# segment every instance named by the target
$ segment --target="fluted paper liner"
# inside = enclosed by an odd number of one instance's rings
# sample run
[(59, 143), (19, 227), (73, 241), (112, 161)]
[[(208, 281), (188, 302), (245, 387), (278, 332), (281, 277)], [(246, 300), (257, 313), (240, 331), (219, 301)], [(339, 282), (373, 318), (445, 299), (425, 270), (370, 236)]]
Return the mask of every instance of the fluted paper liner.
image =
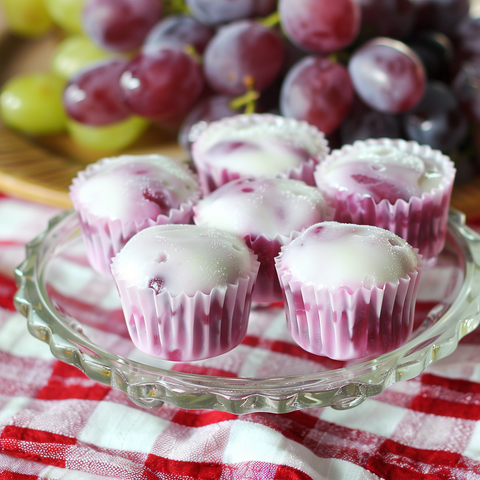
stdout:
[[(364, 141), (358, 141), (332, 152), (322, 165), (318, 166), (315, 172), (315, 178), (317, 186), (336, 211), (334, 220), (339, 222), (377, 226), (391, 231), (407, 241), (412, 247), (417, 248), (425, 260), (436, 258), (443, 249), (446, 238), (449, 206), (456, 171), (453, 162), (439, 151), (425, 145), (421, 145), (416, 142), (391, 139), (372, 139)], [(398, 199), (393, 205), (386, 199), (376, 203), (371, 197), (336, 189), (325, 182), (321, 173), (338, 157), (346, 152), (354, 151), (358, 145), (381, 145), (397, 147), (401, 150), (420, 157), (441, 166), (444, 173), (440, 185), (429, 192), (425, 192), (420, 196), (412, 196), (409, 201)]]
[[(191, 223), (193, 214), (193, 206), (201, 197), (200, 188), (196, 189), (188, 200), (180, 204), (178, 208), (171, 209), (168, 215), (162, 214), (158, 215), (156, 219), (139, 218), (129, 222), (124, 222), (118, 218), (114, 220), (91, 213), (85, 205), (80, 201), (78, 192), (81, 185), (107, 164), (115, 161), (115, 158), (106, 158), (89, 165), (84, 171), (80, 171), (72, 181), (70, 188), (70, 195), (74, 208), (78, 215), (87, 257), (93, 269), (104, 276), (111, 276), (111, 260), (136, 233), (150, 226), (166, 224), (186, 224)], [(195, 179), (195, 175), (187, 167), (181, 164), (182, 168), (189, 171)]]
[(132, 340), (136, 347), (143, 352), (154, 357), (172, 361), (194, 361), (213, 357), (228, 352), (242, 342), (246, 334), (252, 299), (252, 294), (259, 266), (254, 254), (250, 252), (252, 268), (244, 277), (240, 277), (235, 284), (228, 284), (216, 287), (208, 294), (198, 291), (193, 297), (182, 293), (173, 297), (167, 290), (156, 294), (154, 290), (130, 285), (117, 268), (114, 258), (111, 267), (113, 276), (117, 286), (128, 330)]
[(259, 136), (266, 137), (271, 136), (282, 140), (296, 147), (305, 149), (312, 157), (299, 166), (285, 171), (280, 171), (274, 176), (280, 178), (289, 178), (303, 181), (311, 186), (315, 186), (314, 174), (315, 168), (326, 156), (329, 150), (327, 141), (323, 133), (313, 126), (305, 122), (270, 114), (250, 114), (248, 115), (237, 115), (219, 120), (207, 125), (203, 122), (192, 127), (192, 137), (196, 139), (192, 147), (192, 155), (197, 171), (200, 184), (205, 195), (228, 182), (242, 177), (243, 175), (230, 169), (213, 165), (208, 162), (208, 157), (205, 153), (204, 146), (212, 135), (216, 135), (223, 130), (227, 133), (234, 131), (241, 134), (243, 128), (254, 126), (259, 126)]
[(408, 274), (408, 278), (399, 278), (398, 283), (388, 282), (384, 285), (371, 288), (361, 287), (354, 290), (344, 287), (333, 289), (322, 286), (316, 286), (310, 282), (303, 282), (296, 278), (282, 266), (282, 253), (277, 257), (276, 266), (283, 292), (288, 329), (295, 342), (304, 349), (314, 354), (338, 360), (349, 360), (384, 354), (397, 348), (407, 341), (413, 329), (415, 304), (423, 261), (415, 248), (417, 259), (417, 267)]

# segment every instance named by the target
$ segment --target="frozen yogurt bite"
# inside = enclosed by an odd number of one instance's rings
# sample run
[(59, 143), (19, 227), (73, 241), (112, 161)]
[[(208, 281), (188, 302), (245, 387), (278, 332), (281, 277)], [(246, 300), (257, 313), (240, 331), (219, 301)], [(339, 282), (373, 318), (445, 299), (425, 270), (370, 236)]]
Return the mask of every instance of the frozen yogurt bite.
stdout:
[(307, 351), (339, 360), (353, 359), (382, 354), (395, 349), (407, 341), (413, 327), (415, 303), (423, 261), (420, 254), (403, 239), (389, 231), (374, 226), (346, 224), (335, 222), (321, 222), (306, 229), (282, 249), (276, 260), (276, 267), (284, 295), (288, 328), (294, 340)]
[(118, 288), (128, 328), (134, 344), (141, 350), (150, 355), (168, 360), (189, 361), (212, 357), (226, 352), (238, 345), (243, 339), (246, 333), (252, 298), (252, 293), (259, 265), (255, 256), (238, 237), (214, 228), (194, 225), (156, 225), (143, 230), (132, 237), (112, 261), (112, 273)]
[(453, 162), (440, 152), (414, 142), (386, 139), (373, 139), (365, 141), (359, 141), (332, 152), (323, 163), (318, 166), (315, 173), (316, 184), (336, 212), (334, 220), (347, 223), (374, 225), (390, 230), (405, 239), (427, 259), (435, 258), (443, 248), (445, 241), (451, 193), (455, 174)]
[(208, 193), (229, 181), (242, 177), (258, 178), (273, 177), (291, 178), (301, 180), (310, 185), (314, 185), (313, 171), (315, 167), (328, 153), (328, 145), (324, 135), (315, 127), (304, 122), (269, 114), (234, 115), (206, 125), (202, 124), (193, 127), (192, 136), (197, 139), (193, 142), (192, 155), (204, 194)]
[(282, 295), (275, 269), (274, 259), (280, 251), (281, 246), (289, 241), (293, 232), (299, 232), (311, 225), (331, 218), (333, 214), (319, 190), (298, 180), (275, 178), (267, 178), (259, 179), (243, 178), (226, 183), (199, 201), (194, 208), (194, 222), (199, 225), (205, 225), (221, 229), (244, 239), (248, 247), (256, 253), (261, 264), (254, 293), (254, 301), (268, 303), (282, 300)]
[(93, 268), (103, 274), (109, 275), (111, 259), (135, 233), (149, 226), (161, 224), (191, 223), (192, 207), (202, 195), (195, 175), (186, 166), (171, 158), (155, 154), (137, 156), (127, 155), (103, 159), (89, 166), (74, 179), (70, 188), (70, 194), (74, 207), (78, 214), (89, 260)]

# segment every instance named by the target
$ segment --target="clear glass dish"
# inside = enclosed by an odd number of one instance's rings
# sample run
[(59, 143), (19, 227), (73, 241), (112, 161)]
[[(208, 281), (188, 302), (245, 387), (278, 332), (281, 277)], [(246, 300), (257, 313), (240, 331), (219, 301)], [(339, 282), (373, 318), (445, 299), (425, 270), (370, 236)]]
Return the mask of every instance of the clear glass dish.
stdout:
[(179, 363), (157, 360), (136, 350), (128, 335), (113, 280), (96, 274), (86, 260), (76, 214), (69, 210), (52, 219), (47, 230), (27, 245), (25, 261), (16, 269), (18, 288), (15, 298), (16, 308), (27, 318), (29, 333), (48, 344), (55, 357), (79, 368), (91, 379), (121, 390), (135, 403), (143, 407), (159, 407), (165, 402), (187, 409), (213, 409), (239, 414), (258, 412), (282, 413), (305, 408), (330, 406), (337, 409), (351, 408), (380, 393), (394, 383), (416, 377), (431, 363), (452, 353), (461, 338), (475, 329), (480, 322), (480, 236), (466, 226), (464, 215), (452, 210), (449, 217), (449, 230), (446, 246), (435, 264), (424, 269), (419, 289), (414, 330), (410, 340), (400, 348), (382, 356), (347, 363), (309, 354), (295, 344), (286, 330), (285, 319), (282, 306), (253, 307), (245, 341), (229, 353), (207, 360), (189, 363)]

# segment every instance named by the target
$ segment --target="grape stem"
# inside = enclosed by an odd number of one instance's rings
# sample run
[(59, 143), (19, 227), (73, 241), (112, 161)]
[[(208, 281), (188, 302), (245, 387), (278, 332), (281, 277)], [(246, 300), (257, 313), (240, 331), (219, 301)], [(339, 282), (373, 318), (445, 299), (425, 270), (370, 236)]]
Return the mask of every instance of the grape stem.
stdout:
[(162, 0), (163, 6), (163, 16), (174, 14), (190, 14), (189, 9), (184, 0)]
[(259, 20), (259, 22), (263, 25), (268, 28), (272, 28), (280, 24), (280, 15), (278, 11), (276, 11), (271, 14)]
[(198, 52), (194, 45), (190, 44), (189, 44), (184, 47), (184, 52), (188, 54), (194, 58), (199, 64), (203, 64), (203, 59), (202, 55)]
[(233, 110), (237, 111), (244, 107), (245, 107), (244, 114), (250, 114), (255, 112), (256, 100), (260, 97), (259, 92), (252, 89), (249, 89), (246, 93), (234, 99), (230, 102), (230, 106)]

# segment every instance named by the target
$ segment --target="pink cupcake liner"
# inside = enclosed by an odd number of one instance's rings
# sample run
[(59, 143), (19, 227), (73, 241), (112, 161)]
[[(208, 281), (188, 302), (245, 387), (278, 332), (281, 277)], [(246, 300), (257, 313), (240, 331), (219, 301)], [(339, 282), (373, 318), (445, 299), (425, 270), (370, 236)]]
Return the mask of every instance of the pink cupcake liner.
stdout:
[[(155, 219), (141, 218), (125, 223), (119, 219), (114, 220), (96, 215), (88, 211), (87, 207), (83, 205), (79, 198), (78, 191), (82, 184), (107, 164), (115, 161), (115, 158), (107, 158), (89, 165), (74, 178), (70, 187), (70, 197), (78, 216), (87, 257), (93, 269), (104, 276), (111, 276), (111, 260), (136, 233), (150, 226), (164, 224), (187, 224), (192, 223), (193, 207), (201, 197), (200, 189), (195, 190), (187, 202), (180, 204), (178, 208), (171, 209), (168, 215), (161, 214)], [(188, 170), (187, 166), (183, 166), (184, 170)]]
[(126, 322), (132, 341), (139, 350), (154, 357), (179, 362), (200, 360), (220, 355), (229, 351), (241, 343), (246, 334), (252, 299), (252, 294), (258, 270), (259, 264), (252, 253), (252, 271), (244, 278), (239, 278), (236, 283), (214, 288), (208, 295), (198, 291), (193, 297), (183, 294), (173, 296), (166, 291), (156, 294), (153, 289), (130, 286), (117, 269), (114, 258), (112, 264), (112, 271), (119, 293)]
[(324, 356), (337, 360), (350, 360), (379, 355), (392, 351), (405, 343), (412, 332), (414, 321), (414, 312), (422, 265), (421, 257), (416, 249), (418, 263), (417, 268), (408, 274), (408, 278), (400, 278), (398, 283), (387, 282), (383, 287), (374, 287), (370, 289), (363, 287), (353, 290), (346, 288), (330, 289), (326, 287), (317, 287), (310, 283), (303, 283), (282, 269), (281, 254), (277, 259), (277, 270), (283, 290), (287, 324), (290, 334), (297, 344), (307, 351), (317, 355)]
[[(297, 147), (303, 148), (310, 153), (311, 158), (298, 167), (284, 171), (280, 171), (274, 176), (278, 178), (289, 178), (303, 181), (311, 186), (315, 186), (314, 172), (316, 167), (326, 156), (329, 150), (327, 141), (323, 133), (313, 126), (305, 122), (270, 114), (250, 114), (248, 115), (238, 115), (207, 124), (203, 122), (192, 127), (191, 137), (195, 140), (192, 147), (192, 156), (197, 171), (200, 184), (204, 195), (208, 194), (224, 184), (242, 177), (244, 175), (229, 169), (210, 164), (203, 150), (209, 138), (222, 132), (239, 131), (246, 127), (258, 125), (262, 127), (261, 136), (265, 137), (270, 136), (280, 139)], [(248, 177), (254, 177), (251, 173)]]
[[(446, 238), (449, 208), (454, 179), (456, 170), (452, 161), (440, 151), (431, 149), (431, 147), (411, 141), (384, 139), (372, 139), (364, 141), (358, 141), (351, 145), (347, 145), (333, 152), (315, 171), (316, 185), (335, 209), (334, 221), (375, 226), (389, 230), (406, 240), (412, 247), (417, 248), (425, 260), (436, 258), (443, 249)], [(411, 154), (416, 155), (433, 163), (442, 166), (444, 175), (440, 185), (429, 192), (425, 192), (419, 197), (414, 196), (408, 202), (400, 198), (393, 205), (386, 199), (377, 203), (370, 197), (335, 189), (323, 181), (322, 172), (341, 155), (355, 149), (359, 144), (368, 145), (383, 145), (396, 147)]]

